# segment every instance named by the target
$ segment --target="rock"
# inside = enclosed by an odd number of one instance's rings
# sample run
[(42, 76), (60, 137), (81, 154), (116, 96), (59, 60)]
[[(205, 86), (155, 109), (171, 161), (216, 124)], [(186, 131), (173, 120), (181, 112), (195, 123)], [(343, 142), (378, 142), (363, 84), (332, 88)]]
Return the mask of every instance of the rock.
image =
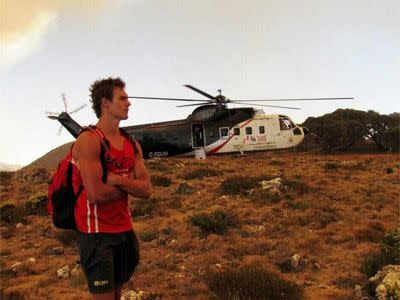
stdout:
[(82, 277), (83, 275), (82, 269), (81, 268), (79, 264), (75, 264), (74, 268), (72, 269), (70, 273), (71, 277)]
[(186, 183), (181, 183), (178, 187), (176, 191), (177, 194), (191, 194), (196, 190), (193, 187)]
[(355, 293), (356, 296), (360, 298), (362, 297), (362, 287), (360, 285), (356, 285), (354, 289)]
[(309, 260), (301, 258), (299, 254), (295, 253), (290, 257), (285, 258), (282, 262), (277, 264), (283, 272), (299, 272), (303, 270), (307, 265)]
[(268, 181), (262, 181), (259, 183), (261, 186), (262, 190), (267, 190), (274, 194), (276, 194), (280, 195), (282, 190), (286, 189), (285, 188), (283, 179), (278, 177), (278, 178), (273, 179)]
[(313, 282), (309, 280), (305, 280), (304, 283), (305, 286), (309, 287), (313, 285)]
[(216, 267), (214, 268), (221, 269), (222, 267), (222, 265), (218, 263), (214, 265)]
[(29, 257), (27, 260), (27, 262), (31, 263), (35, 263), (36, 261), (37, 260), (33, 257)]
[(300, 259), (300, 255), (296, 253), (291, 257), (291, 263), (293, 268), (297, 268), (299, 264)]
[(23, 225), (22, 223), (18, 223), (17, 222), (16, 227), (18, 229), (24, 226)]
[(66, 265), (61, 268), (57, 270), (57, 276), (61, 278), (68, 278), (70, 275), (70, 269), (68, 265)]
[(22, 263), (18, 261), (14, 263), (10, 268), (11, 269), (15, 272), (16, 272), (17, 267), (21, 265), (22, 265)]
[(318, 286), (318, 287), (323, 289), (327, 289), (329, 287), (325, 284), (321, 284), (319, 285)]
[(313, 266), (314, 270), (321, 271), (321, 265), (318, 263), (314, 263)]
[(55, 247), (51, 249), (52, 253), (55, 255), (60, 255), (64, 254), (64, 250), (63, 247)]
[(400, 265), (386, 265), (372, 277), (368, 281), (376, 286), (375, 292), (378, 300), (395, 299), (400, 299)]
[(122, 293), (120, 300), (142, 300), (146, 299), (145, 294), (143, 291), (139, 291), (137, 292), (130, 290), (123, 290)]
[(182, 271), (185, 271), (186, 269), (186, 267), (182, 265), (183, 266), (181, 266), (178, 268)]

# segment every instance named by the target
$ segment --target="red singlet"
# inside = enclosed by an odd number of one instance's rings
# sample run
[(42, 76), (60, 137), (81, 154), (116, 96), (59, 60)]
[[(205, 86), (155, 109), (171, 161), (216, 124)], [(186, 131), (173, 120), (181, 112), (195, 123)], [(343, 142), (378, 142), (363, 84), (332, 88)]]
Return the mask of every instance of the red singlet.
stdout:
[[(75, 206), (75, 218), (78, 231), (88, 233), (118, 233), (132, 230), (131, 216), (128, 205), (128, 196), (105, 203), (93, 204), (89, 203), (85, 189), (84, 188)], [(133, 170), (136, 159), (133, 147), (132, 145), (126, 137), (124, 137), (123, 150), (119, 150), (111, 145), (110, 158), (107, 165), (107, 171), (115, 174), (125, 176), (129, 176)], [(80, 180), (80, 178), (74, 178), (74, 180)]]

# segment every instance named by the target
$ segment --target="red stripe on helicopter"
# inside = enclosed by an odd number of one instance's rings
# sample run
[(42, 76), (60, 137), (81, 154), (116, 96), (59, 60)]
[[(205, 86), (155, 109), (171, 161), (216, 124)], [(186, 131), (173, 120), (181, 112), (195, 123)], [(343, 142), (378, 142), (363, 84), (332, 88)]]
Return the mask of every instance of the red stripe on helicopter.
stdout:
[(232, 135), (232, 136), (228, 138), (225, 142), (213, 149), (208, 152), (207, 151), (207, 155), (216, 153), (219, 150), (224, 146), (231, 140), (234, 135)]
[(248, 124), (252, 121), (254, 120), (252, 119), (251, 118), (248, 122), (244, 123), (241, 127), (242, 128)]
[[(233, 135), (229, 137), (225, 142), (213, 149), (207, 152), (207, 155), (211, 154), (215, 154), (218, 151), (224, 146), (232, 139), (234, 135)], [(243, 124), (241, 127), (242, 128), (251, 122), (254, 119), (250, 119), (250, 120)]]

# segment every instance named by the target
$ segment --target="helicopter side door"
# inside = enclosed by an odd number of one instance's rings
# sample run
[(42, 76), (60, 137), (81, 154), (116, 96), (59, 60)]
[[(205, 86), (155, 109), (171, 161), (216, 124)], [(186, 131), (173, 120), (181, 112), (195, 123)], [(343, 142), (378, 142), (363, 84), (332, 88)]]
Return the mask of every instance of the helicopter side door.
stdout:
[(205, 145), (205, 140), (204, 125), (199, 123), (197, 123), (191, 125), (192, 131), (192, 145), (193, 149), (194, 149), (206, 146)]

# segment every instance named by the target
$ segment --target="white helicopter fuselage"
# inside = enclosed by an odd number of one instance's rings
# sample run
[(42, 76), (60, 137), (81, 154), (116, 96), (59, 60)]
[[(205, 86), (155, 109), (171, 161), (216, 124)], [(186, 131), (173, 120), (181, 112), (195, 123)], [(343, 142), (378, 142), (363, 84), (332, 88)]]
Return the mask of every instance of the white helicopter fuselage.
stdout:
[(258, 112), (253, 118), (244, 121), (231, 128), (220, 128), (220, 140), (206, 146), (205, 150), (207, 154), (241, 152), (256, 151), (291, 148), (299, 145), (303, 140), (306, 132), (303, 128), (298, 126), (286, 116), (282, 115), (267, 115), (262, 112)]

